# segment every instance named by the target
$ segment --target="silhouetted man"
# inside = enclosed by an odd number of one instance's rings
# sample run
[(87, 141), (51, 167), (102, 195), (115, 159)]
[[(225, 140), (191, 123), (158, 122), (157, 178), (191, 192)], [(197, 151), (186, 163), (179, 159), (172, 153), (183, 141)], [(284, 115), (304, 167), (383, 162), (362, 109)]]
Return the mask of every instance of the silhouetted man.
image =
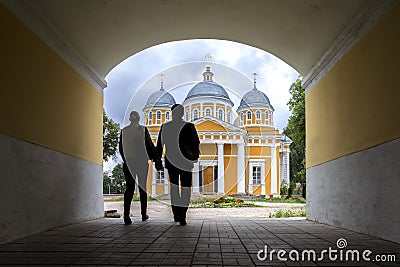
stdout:
[(148, 220), (147, 209), (147, 197), (146, 186), (148, 171), (148, 159), (153, 160), (156, 164), (156, 168), (160, 169), (162, 166), (160, 157), (152, 141), (147, 128), (139, 124), (140, 114), (136, 111), (131, 111), (129, 119), (132, 123), (124, 128), (121, 132), (119, 145), (119, 149), (123, 162), (123, 170), (126, 182), (126, 190), (124, 194), (124, 224), (131, 224), (130, 213), (131, 202), (134, 194), (136, 180), (138, 183), (138, 188), (140, 193), (140, 197), (142, 221)]
[[(163, 124), (160, 129), (157, 144), (157, 151), (161, 154), (165, 144), (165, 166), (168, 170), (170, 184), (171, 204), (175, 222), (180, 222), (180, 225), (186, 225), (186, 216), (191, 194), (193, 164), (198, 160), (200, 151), (199, 150), (199, 146), (200, 142), (194, 124), (186, 122), (182, 119), (184, 112), (183, 106), (179, 104), (176, 104), (171, 107), (172, 113), (172, 120)], [(179, 188), (179, 181), (181, 186)]]

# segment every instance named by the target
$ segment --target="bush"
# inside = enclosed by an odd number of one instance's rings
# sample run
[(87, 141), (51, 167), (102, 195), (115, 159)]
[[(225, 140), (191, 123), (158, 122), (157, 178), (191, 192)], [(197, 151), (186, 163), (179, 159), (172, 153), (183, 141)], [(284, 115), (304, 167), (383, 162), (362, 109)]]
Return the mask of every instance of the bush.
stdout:
[(306, 216), (306, 212), (305, 209), (295, 210), (286, 210), (280, 209), (275, 212), (269, 213), (269, 218), (281, 218), (298, 217), (304, 217)]
[(286, 181), (284, 179), (281, 183), (280, 188), (280, 194), (283, 195), (287, 195), (288, 193), (288, 185)]

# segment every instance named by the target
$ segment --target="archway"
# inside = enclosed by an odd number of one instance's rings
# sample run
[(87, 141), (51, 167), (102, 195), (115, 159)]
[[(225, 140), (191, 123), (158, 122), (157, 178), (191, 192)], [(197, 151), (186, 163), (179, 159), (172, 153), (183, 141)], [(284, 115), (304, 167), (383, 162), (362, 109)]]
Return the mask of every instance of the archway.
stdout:
[[(293, 66), (308, 79), (311, 91), (307, 94), (308, 168), (315, 186), (314, 191), (322, 193), (312, 201), (311, 219), (394, 240), (399, 241), (397, 205), (393, 200), (398, 189), (397, 154), (390, 151), (398, 151), (400, 129), (396, 120), (399, 115), (397, 105), (398, 94), (396, 76), (399, 41), (391, 37), (398, 33), (399, 5), (394, 1), (340, 1), (315, 3), (311, 1), (282, 1), (273, 4), (263, 1), (256, 1), (251, 5), (244, 5), (242, 1), (220, 2), (205, 1), (185, 3), (181, 2), (147, 1), (141, 5), (130, 2), (100, 2), (40, 1), (2, 1), (1, 18), (6, 38), (2, 45), (3, 58), (4, 88), (10, 88), (1, 105), (2, 123), (1, 127), (5, 178), (0, 194), (4, 198), (6, 218), (1, 218), (2, 231), (1, 242), (57, 226), (102, 216), (102, 209), (99, 203), (101, 188), (92, 188), (97, 178), (101, 176), (101, 130), (102, 98), (101, 89), (105, 87), (104, 75), (126, 56), (158, 43), (189, 38), (220, 38), (242, 42), (272, 52)], [(323, 201), (327, 191), (319, 190), (333, 181), (335, 176), (343, 187), (328, 192), (337, 202)], [(24, 221), (27, 216), (30, 220), (30, 226), (11, 227), (13, 221)], [(39, 215), (31, 203), (36, 201), (43, 207)], [(349, 181), (357, 182), (356, 191), (349, 191)], [(72, 211), (72, 217), (59, 212), (66, 209)], [(343, 205), (342, 196), (353, 206)], [(21, 102), (21, 94), (25, 96), (25, 101)], [(375, 203), (384, 203), (382, 208)], [(377, 215), (372, 217), (371, 210)]]

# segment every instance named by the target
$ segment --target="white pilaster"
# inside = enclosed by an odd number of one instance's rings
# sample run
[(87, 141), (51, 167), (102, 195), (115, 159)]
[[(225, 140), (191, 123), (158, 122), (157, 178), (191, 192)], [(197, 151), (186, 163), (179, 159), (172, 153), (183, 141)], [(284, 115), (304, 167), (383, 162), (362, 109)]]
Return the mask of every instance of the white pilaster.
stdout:
[(271, 193), (269, 194), (276, 196), (278, 195), (277, 191), (277, 187), (278, 183), (277, 178), (276, 155), (276, 146), (274, 143), (271, 147)]
[(287, 178), (288, 186), (290, 186), (290, 160), (289, 162), (290, 158), (290, 150), (288, 149), (286, 150), (286, 154), (287, 160), (286, 158), (287, 166), (286, 164), (287, 170)]
[(152, 175), (151, 180), (152, 188), (151, 195), (154, 196), (155, 196), (156, 192), (156, 178), (158, 174), (156, 168), (155, 169), (155, 165), (153, 162), (152, 167)]
[(199, 192), (199, 162), (198, 162), (194, 164), (194, 175), (193, 188), (193, 192)]
[(262, 178), (261, 185), (261, 194), (262, 196), (266, 196), (266, 182), (265, 165), (265, 161), (261, 166), (261, 173), (262, 177), (261, 180)]
[(164, 194), (168, 194), (168, 172), (167, 168), (164, 168)]
[(214, 112), (214, 117), (218, 117), (217, 116), (216, 103), (214, 103), (214, 111), (213, 114)]
[(224, 150), (223, 152), (224, 145), (223, 143), (219, 143), (217, 144), (218, 146), (218, 193), (224, 193)]
[(245, 193), (245, 174), (244, 151), (244, 145), (245, 144), (241, 143), (237, 145), (238, 151), (237, 173), (237, 192), (238, 194)]

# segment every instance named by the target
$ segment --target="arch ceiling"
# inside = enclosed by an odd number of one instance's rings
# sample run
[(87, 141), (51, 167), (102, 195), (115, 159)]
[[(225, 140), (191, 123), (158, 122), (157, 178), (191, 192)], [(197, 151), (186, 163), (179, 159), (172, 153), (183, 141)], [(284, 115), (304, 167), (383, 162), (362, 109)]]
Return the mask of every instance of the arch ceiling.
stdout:
[[(103, 79), (113, 67), (126, 58), (144, 49), (161, 43), (178, 40), (206, 38), (230, 40), (250, 45), (272, 53), (288, 63), (303, 75), (307, 74), (340, 34), (365, 5), (372, 1), (366, 0), (255, 0), (250, 1), (234, 0), (226, 1), (204, 0), (190, 1), (172, 0), (168, 1), (160, 0), (105, 0), (101, 1), (93, 0), (23, 0), (17, 1), (26, 6), (62, 39), (66, 41), (88, 64), (99, 77)], [(12, 1), (0, 0), (4, 3)]]

